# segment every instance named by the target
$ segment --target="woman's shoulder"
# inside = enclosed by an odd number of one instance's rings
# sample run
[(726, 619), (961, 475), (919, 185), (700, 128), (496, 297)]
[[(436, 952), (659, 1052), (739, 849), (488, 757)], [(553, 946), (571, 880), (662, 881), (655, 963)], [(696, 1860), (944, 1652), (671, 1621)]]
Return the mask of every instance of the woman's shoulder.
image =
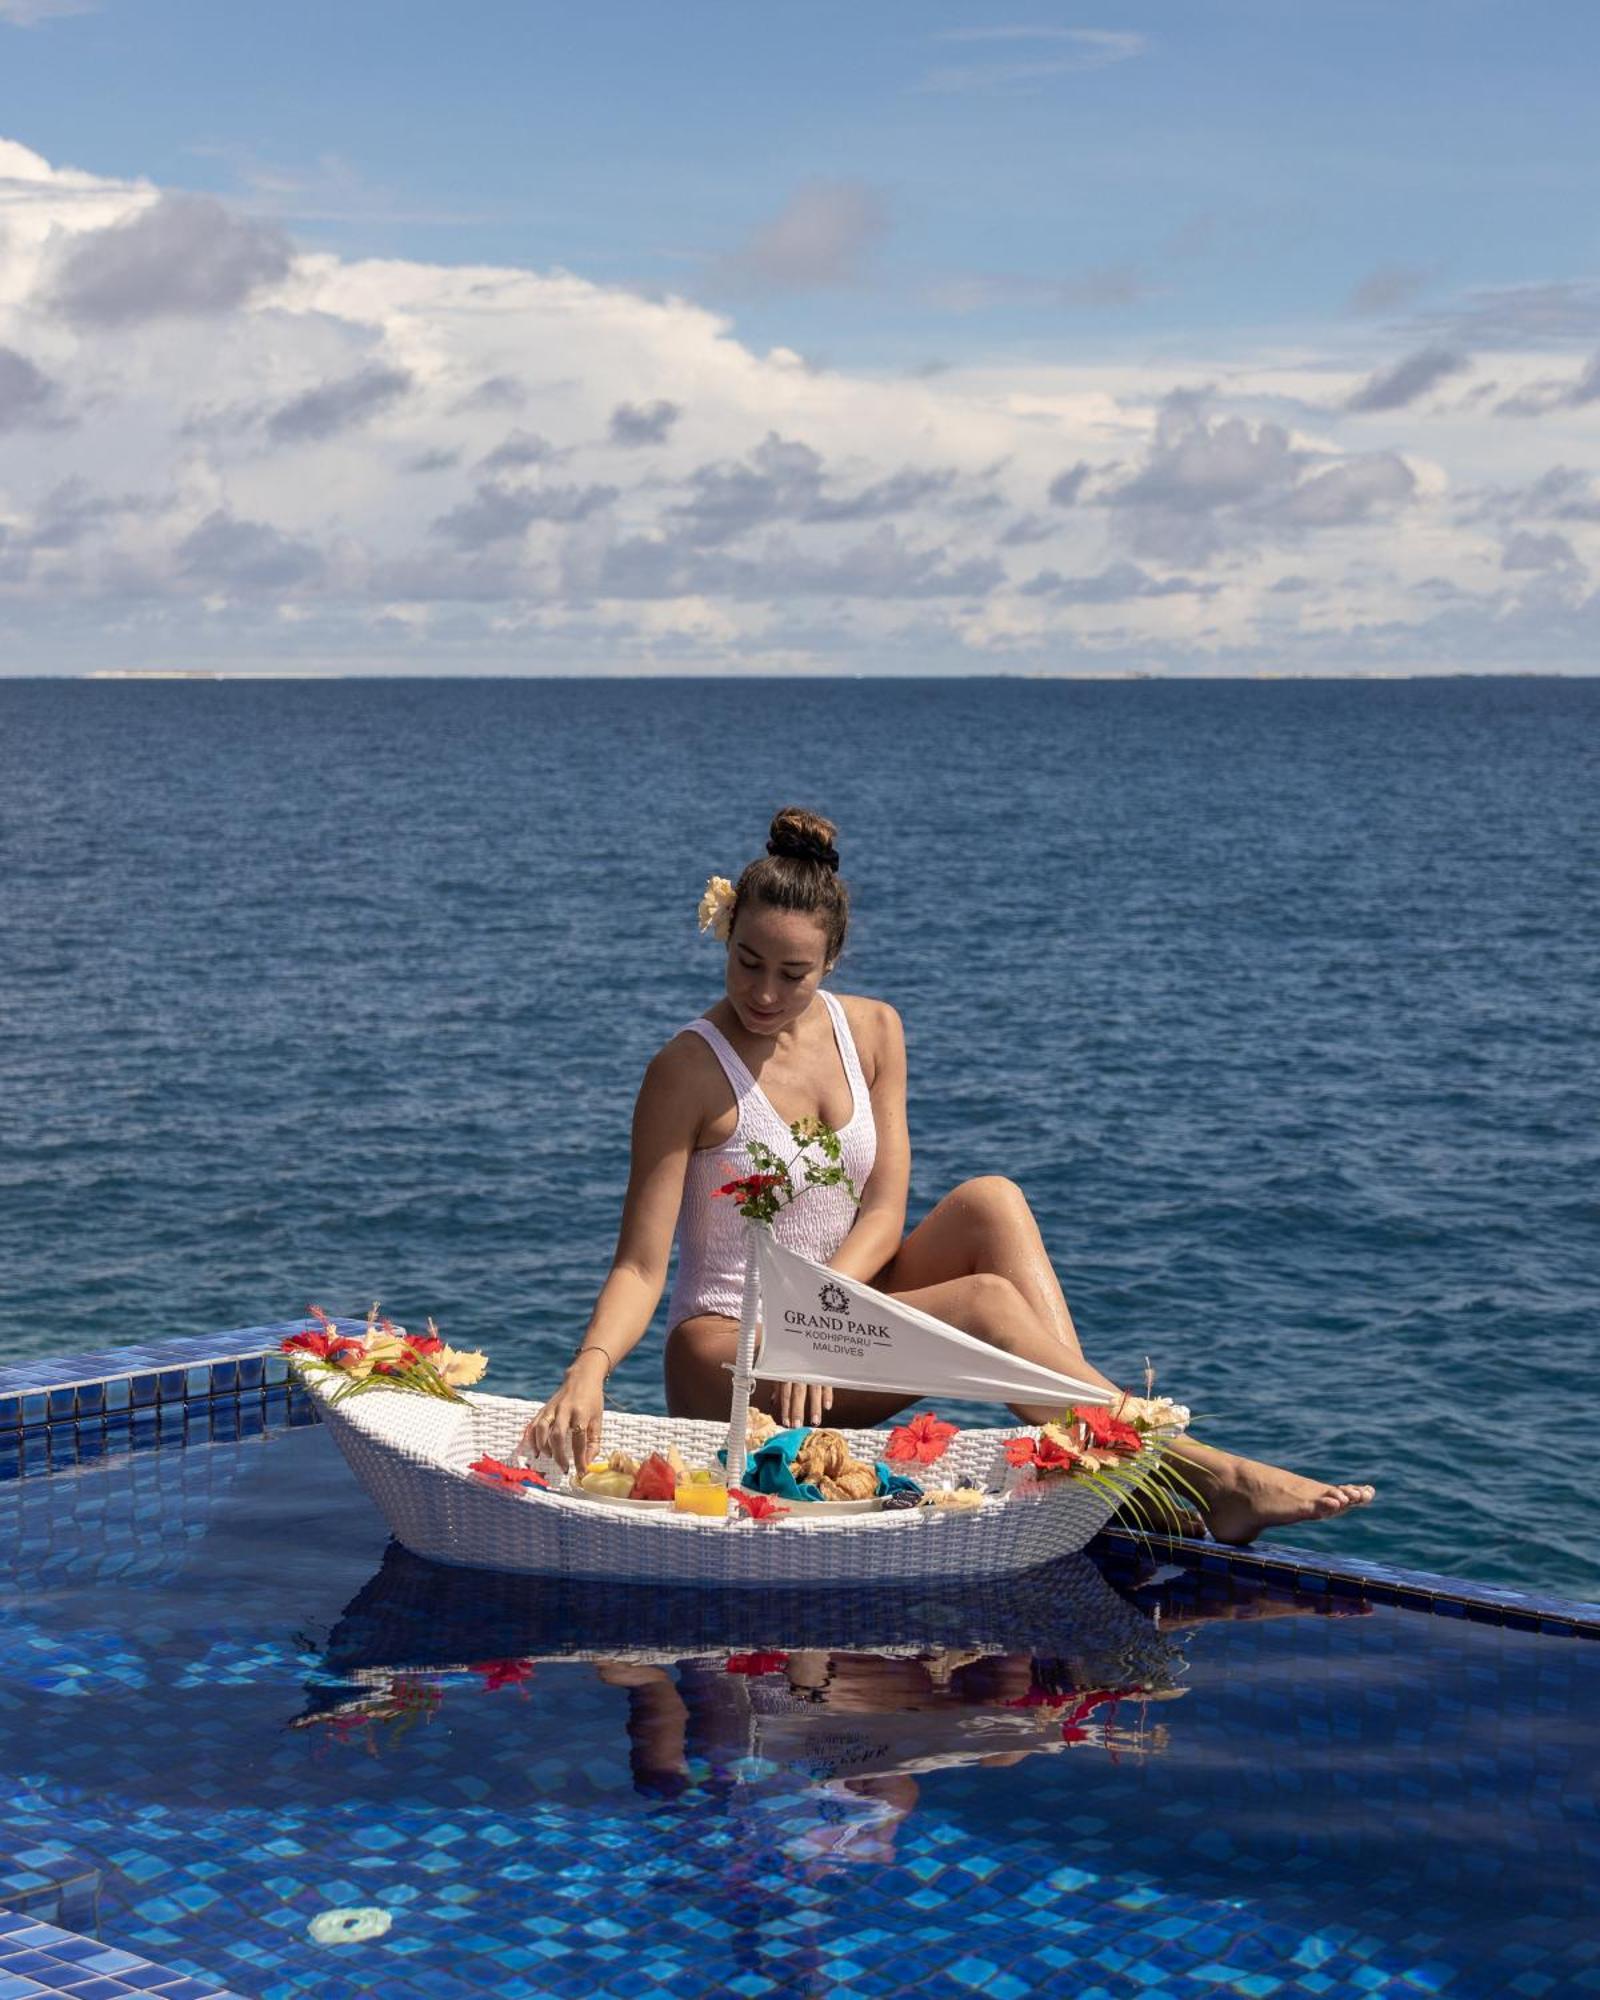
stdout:
[(889, 1002), (858, 995), (835, 993), (834, 997), (843, 1008), (851, 1033), (870, 1079), (877, 1061), (898, 1047), (903, 1047), (903, 1024), (897, 1011)]
[[(647, 1076), (694, 1078), (720, 1072), (720, 1065), (711, 1045), (693, 1023), (685, 1023), (662, 1044), (648, 1065)], [(715, 1029), (709, 1010), (696, 1019)]]
[(900, 1025), (900, 1017), (896, 1009), (888, 1002), (866, 996), (839, 992), (829, 989), (844, 1008), (852, 1026), (859, 1020), (865, 1025), (896, 1026)]
[(652, 1129), (688, 1132), (695, 1144), (706, 1117), (721, 1108), (727, 1088), (717, 1056), (701, 1036), (684, 1027), (659, 1048), (647, 1064), (638, 1089), (635, 1116), (644, 1119)]

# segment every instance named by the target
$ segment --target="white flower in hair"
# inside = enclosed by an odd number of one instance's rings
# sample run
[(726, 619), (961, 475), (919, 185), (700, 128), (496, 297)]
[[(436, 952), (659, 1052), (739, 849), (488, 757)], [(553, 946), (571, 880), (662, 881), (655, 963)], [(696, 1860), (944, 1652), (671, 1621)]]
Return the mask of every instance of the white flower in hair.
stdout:
[(698, 906), (699, 929), (703, 932), (709, 931), (719, 941), (726, 941), (730, 934), (734, 904), (736, 899), (734, 885), (725, 877), (714, 875), (709, 878)]

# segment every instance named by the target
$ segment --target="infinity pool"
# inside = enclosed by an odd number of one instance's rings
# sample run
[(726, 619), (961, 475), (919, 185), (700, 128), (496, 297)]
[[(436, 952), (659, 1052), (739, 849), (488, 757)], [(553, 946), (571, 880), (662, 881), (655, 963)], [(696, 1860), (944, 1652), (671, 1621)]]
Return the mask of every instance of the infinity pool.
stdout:
[(0, 1997), (71, 1989), (77, 2000), (226, 1989), (252, 2000), (463, 2000), (730, 1993), (747, 1996), (990, 1995), (1526, 1995), (1600, 1993), (1594, 1780), (1600, 1743), (1600, 1645), (1414, 1610), (1117, 1556), (1079, 1558), (988, 1596), (750, 1598), (547, 1586), (427, 1566), (396, 1548), (319, 1428), (112, 1454), (0, 1482), (0, 1906), (100, 1941), (70, 1989), (0, 1936)]

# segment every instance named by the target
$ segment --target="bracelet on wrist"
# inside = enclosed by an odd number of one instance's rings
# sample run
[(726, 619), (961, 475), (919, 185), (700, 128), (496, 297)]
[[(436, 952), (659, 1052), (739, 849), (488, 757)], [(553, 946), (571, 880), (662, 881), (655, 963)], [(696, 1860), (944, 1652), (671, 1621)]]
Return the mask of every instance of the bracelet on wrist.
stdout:
[(578, 1349), (574, 1357), (574, 1363), (586, 1353), (598, 1353), (606, 1363), (606, 1371), (607, 1377), (614, 1370), (615, 1363), (607, 1350), (596, 1343), (587, 1342)]

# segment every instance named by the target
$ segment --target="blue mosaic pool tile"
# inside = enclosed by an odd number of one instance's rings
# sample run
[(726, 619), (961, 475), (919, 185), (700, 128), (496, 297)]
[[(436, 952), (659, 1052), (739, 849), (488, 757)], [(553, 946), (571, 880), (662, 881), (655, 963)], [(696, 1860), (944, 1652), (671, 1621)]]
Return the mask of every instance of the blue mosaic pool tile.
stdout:
[[(186, 1371), (189, 1367), (252, 1356), (259, 1362), (270, 1351), (275, 1355), (283, 1338), (313, 1324), (303, 1317), (281, 1322), (136, 1344), (112, 1350), (36, 1357), (0, 1365), (0, 1400), (29, 1391), (139, 1375)], [(339, 1324), (353, 1328), (360, 1323), (342, 1320)], [(254, 1381), (258, 1387), (263, 1377), (258, 1373)]]
[[(259, 1352), (259, 1343), (277, 1341), (306, 1322), (280, 1324), (94, 1355), (47, 1358), (0, 1371), (0, 1481), (70, 1467), (121, 1452), (259, 1436), (268, 1430), (316, 1422), (315, 1405), (289, 1373), (284, 1356)], [(218, 1349), (236, 1340), (246, 1351), (219, 1355)], [(105, 1371), (95, 1379), (80, 1378), (86, 1366)]]
[(242, 2000), (240, 1996), (212, 1981), (197, 1980), (130, 1953), (32, 1919), (14, 1911), (0, 1910), (0, 2000), (41, 2000), (69, 1994), (73, 2000), (146, 2000), (154, 1993), (166, 2000)]

